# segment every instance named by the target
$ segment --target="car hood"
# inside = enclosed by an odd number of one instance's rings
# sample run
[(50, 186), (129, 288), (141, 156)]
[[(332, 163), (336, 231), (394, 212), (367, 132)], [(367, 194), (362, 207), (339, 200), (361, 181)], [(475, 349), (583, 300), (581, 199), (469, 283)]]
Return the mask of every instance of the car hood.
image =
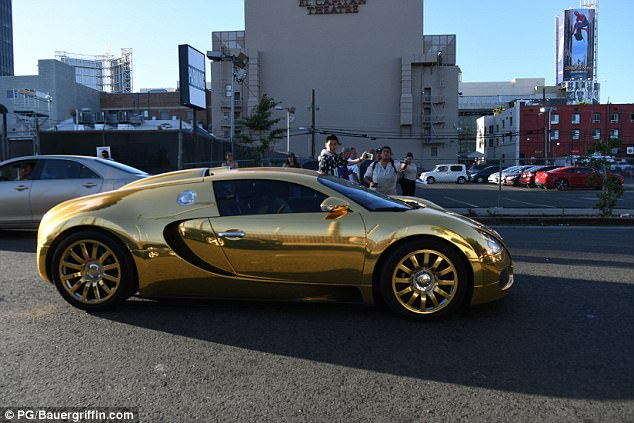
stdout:
[(194, 169), (190, 169), (174, 171), (146, 177), (132, 182), (123, 186), (122, 189), (143, 187), (150, 185), (183, 180), (195, 178), (200, 178), (201, 180), (204, 176), (208, 175), (209, 169), (205, 168), (196, 168)]

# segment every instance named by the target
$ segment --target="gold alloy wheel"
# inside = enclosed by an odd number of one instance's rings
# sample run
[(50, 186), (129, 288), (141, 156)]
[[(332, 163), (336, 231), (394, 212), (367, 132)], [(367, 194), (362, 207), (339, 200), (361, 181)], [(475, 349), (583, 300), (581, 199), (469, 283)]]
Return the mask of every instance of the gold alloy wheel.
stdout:
[(431, 250), (417, 250), (410, 253), (398, 262), (393, 273), (391, 286), (395, 297), (401, 306), (412, 312), (419, 314), (434, 314), (448, 306), (455, 297), (458, 287), (458, 274), (456, 268), (449, 258), (437, 251)]
[(65, 249), (59, 262), (58, 275), (64, 290), (74, 299), (82, 303), (92, 305), (102, 303), (112, 298), (119, 289), (121, 280), (121, 263), (110, 247), (96, 240), (78, 240)]

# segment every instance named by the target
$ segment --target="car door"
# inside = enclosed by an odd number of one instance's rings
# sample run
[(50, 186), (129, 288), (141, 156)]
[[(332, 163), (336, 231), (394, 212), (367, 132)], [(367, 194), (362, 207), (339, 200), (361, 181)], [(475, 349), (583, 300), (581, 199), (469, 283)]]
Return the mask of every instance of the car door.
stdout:
[(443, 166), (438, 166), (435, 172), (437, 181), (440, 182), (447, 182), (449, 179), (449, 171), (448, 166), (442, 165)]
[(66, 200), (100, 192), (104, 180), (96, 173), (78, 161), (67, 159), (58, 159), (48, 158), (42, 160), (38, 179), (34, 181), (31, 196), (31, 207), (33, 218), (38, 222), (50, 208)]
[(351, 212), (337, 219), (329, 220), (326, 212), (321, 211), (320, 204), (327, 196), (323, 193), (305, 186), (284, 181), (258, 179), (217, 181), (213, 185), (220, 216), (210, 218), (212, 227), (234, 272), (240, 276), (255, 279), (327, 284), (352, 284), (360, 281), (365, 258), (366, 244), (365, 226), (360, 213)]
[[(33, 223), (33, 217), (31, 211), (30, 200), (33, 182), (32, 178), (36, 175), (36, 160), (31, 159), (11, 162), (0, 167), (0, 197), (2, 205), (0, 208), (0, 224), (7, 226), (14, 226), (21, 227), (28, 226)], [(24, 169), (30, 168), (29, 174), (27, 176)]]

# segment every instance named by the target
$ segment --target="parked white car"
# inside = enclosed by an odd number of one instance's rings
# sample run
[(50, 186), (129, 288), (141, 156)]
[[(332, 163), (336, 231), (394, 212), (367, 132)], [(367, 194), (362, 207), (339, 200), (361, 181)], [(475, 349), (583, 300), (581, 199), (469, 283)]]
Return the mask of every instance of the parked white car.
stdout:
[(449, 182), (462, 184), (466, 182), (468, 178), (465, 164), (440, 164), (430, 171), (421, 173), (419, 179), (429, 184), (432, 184), (436, 182)]

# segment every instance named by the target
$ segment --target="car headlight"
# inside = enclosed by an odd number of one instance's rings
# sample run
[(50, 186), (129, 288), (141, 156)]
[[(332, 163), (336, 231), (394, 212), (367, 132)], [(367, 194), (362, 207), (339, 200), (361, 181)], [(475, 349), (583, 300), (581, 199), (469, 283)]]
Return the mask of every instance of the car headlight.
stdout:
[(490, 234), (484, 231), (479, 231), (483, 237), (485, 241), (484, 245), (483, 257), (481, 258), (485, 259), (485, 258), (492, 261), (496, 261), (500, 259), (505, 251), (505, 249), (501, 241), (500, 241)]

